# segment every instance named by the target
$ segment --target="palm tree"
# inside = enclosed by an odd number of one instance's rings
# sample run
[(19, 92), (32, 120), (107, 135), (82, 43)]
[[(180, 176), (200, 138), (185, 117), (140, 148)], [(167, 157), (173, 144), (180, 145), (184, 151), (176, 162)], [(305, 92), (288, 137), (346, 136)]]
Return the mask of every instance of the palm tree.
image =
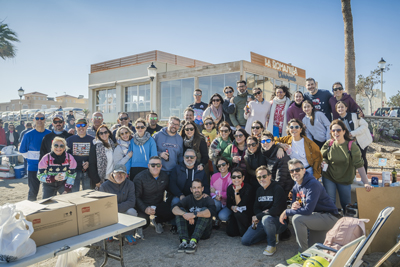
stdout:
[(355, 79), (356, 81), (355, 57), (354, 42), (353, 25), (353, 20), (350, 0), (341, 0), (342, 12), (344, 24), (344, 30), (345, 52), (345, 87), (347, 91), (352, 97), (354, 99), (356, 99), (356, 84)]
[(3, 20), (0, 23), (0, 57), (5, 60), (8, 58), (14, 58), (16, 54), (16, 50), (17, 50), (12, 42), (19, 42), (19, 40), (16, 33), (10, 29), (9, 28), (7, 24), (3, 24)]

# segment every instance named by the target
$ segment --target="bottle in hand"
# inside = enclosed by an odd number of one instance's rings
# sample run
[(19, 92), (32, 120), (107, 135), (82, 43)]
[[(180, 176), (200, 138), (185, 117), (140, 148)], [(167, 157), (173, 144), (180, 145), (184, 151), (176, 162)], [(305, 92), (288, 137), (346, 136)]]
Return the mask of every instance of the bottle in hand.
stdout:
[(169, 161), (169, 153), (167, 148), (166, 153), (168, 154), (168, 158), (164, 161)]

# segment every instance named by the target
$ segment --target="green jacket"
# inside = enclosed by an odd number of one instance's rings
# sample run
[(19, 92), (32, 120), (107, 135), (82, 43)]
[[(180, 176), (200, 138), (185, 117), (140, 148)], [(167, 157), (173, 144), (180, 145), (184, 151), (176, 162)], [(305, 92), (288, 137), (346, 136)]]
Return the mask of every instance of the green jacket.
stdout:
[(238, 126), (236, 125), (245, 126), (247, 121), (244, 117), (244, 107), (246, 106), (247, 102), (247, 97), (248, 93), (246, 90), (246, 92), (240, 95), (235, 96), (233, 100), (233, 101), (235, 105), (235, 112), (229, 115), (232, 123), (234, 127)]
[[(214, 164), (218, 163), (216, 161), (222, 154), (228, 145), (230, 145), (232, 142), (228, 136), (228, 140), (226, 141), (223, 140), (222, 137), (216, 137), (212, 142), (209, 148), (209, 158)], [(216, 156), (215, 155), (215, 151), (216, 149), (220, 149), (220, 153)]]
[(334, 182), (339, 184), (348, 185), (352, 184), (356, 174), (356, 169), (364, 166), (364, 162), (362, 157), (361, 152), (356, 142), (353, 142), (351, 146), (351, 156), (348, 148), (348, 141), (346, 141), (340, 145), (335, 141), (329, 149), (330, 140), (327, 140), (321, 149), (322, 156), (324, 161), (328, 164), (328, 168), (326, 172), (322, 172), (322, 176)]

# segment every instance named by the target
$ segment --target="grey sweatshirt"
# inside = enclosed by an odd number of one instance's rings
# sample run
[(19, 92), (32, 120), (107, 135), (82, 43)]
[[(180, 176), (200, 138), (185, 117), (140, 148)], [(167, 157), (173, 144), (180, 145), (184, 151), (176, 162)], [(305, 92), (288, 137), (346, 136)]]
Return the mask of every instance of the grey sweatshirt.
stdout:
[(326, 116), (322, 112), (318, 111), (315, 111), (314, 115), (315, 113), (314, 125), (311, 125), (311, 123), (310, 119), (306, 115), (302, 120), (303, 123), (306, 127), (306, 134), (309, 139), (312, 140), (314, 139), (320, 142), (324, 142), (329, 139), (330, 139), (330, 123)]
[(127, 210), (131, 208), (135, 208), (136, 200), (135, 190), (135, 186), (133, 182), (128, 179), (126, 179), (123, 183), (119, 184), (114, 183), (110, 180), (108, 180), (100, 186), (100, 191), (115, 194), (117, 195), (118, 209), (118, 213), (123, 213), (127, 211)]

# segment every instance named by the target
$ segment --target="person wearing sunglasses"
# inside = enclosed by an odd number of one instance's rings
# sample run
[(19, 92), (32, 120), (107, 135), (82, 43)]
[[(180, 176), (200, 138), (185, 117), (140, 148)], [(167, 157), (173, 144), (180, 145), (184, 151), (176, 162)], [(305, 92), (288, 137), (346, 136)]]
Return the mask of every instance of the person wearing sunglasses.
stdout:
[(120, 127), (119, 127), (116, 134), (117, 144), (116, 148), (114, 150), (114, 165), (116, 166), (117, 164), (121, 165), (125, 165), (131, 158), (133, 154), (133, 152), (129, 150), (130, 142), (132, 138), (133, 132), (126, 126), (122, 126)]
[(149, 159), (148, 168), (137, 175), (134, 180), (136, 197), (136, 205), (139, 217), (146, 219), (146, 225), (138, 229), (138, 234), (143, 240), (143, 230), (149, 226), (150, 222), (150, 216), (155, 215), (151, 222), (155, 228), (156, 233), (160, 234), (164, 231), (162, 223), (167, 222), (173, 219), (174, 215), (171, 211), (171, 207), (170, 202), (164, 202), (164, 194), (167, 189), (168, 191), (169, 183), (169, 178), (166, 172), (162, 171), (162, 162), (160, 156), (154, 156)]
[(57, 195), (57, 191), (60, 194), (65, 194), (70, 192), (74, 184), (76, 175), (76, 171), (75, 171), (77, 164), (73, 156), (65, 151), (68, 149), (66, 139), (59, 137), (55, 137), (52, 143), (51, 149), (50, 153), (44, 155), (40, 161), (38, 166), (39, 170), (37, 176), (39, 180), (43, 185), (43, 193), (42, 200)]
[(205, 170), (207, 176), (209, 174), (208, 165), (208, 159), (209, 161), (208, 153), (207, 144), (205, 139), (199, 132), (194, 122), (190, 122), (186, 121), (181, 130), (180, 134), (183, 140), (183, 152), (190, 148), (194, 150), (196, 153), (198, 166), (197, 167), (198, 170)]
[(363, 115), (361, 108), (359, 106), (350, 95), (344, 92), (343, 84), (339, 82), (335, 82), (332, 86), (333, 95), (329, 100), (329, 104), (331, 108), (332, 112), (332, 119), (334, 120), (339, 118), (339, 115), (336, 109), (336, 105), (338, 101), (342, 101), (343, 102), (347, 105), (349, 114), (350, 113), (357, 113), (358, 117), (364, 117), (364, 113)]
[[(14, 146), (16, 150), (17, 149), (19, 144), (19, 134), (15, 129), (15, 127), (13, 123), (10, 123), (8, 126), (8, 130), (6, 133), (7, 146)], [(10, 157), (9, 158), (9, 163), (13, 165), (17, 165), (18, 161), (18, 156), (12, 156)]]
[(232, 213), (232, 212), (226, 205), (227, 194), (227, 190), (228, 186), (232, 183), (229, 170), (229, 161), (225, 158), (222, 157), (217, 160), (216, 168), (218, 169), (218, 172), (213, 174), (211, 178), (210, 184), (210, 188), (211, 196), (214, 200), (214, 201), (218, 215), (216, 219), (215, 217), (214, 224), (215, 228), (218, 229), (221, 221), (227, 222)]
[(156, 132), (159, 132), (163, 127), (159, 125), (158, 124), (158, 117), (157, 113), (153, 112), (152, 112), (147, 115), (147, 121), (148, 125), (146, 131), (150, 133), (152, 137)]
[[(117, 124), (113, 125), (113, 130), (109, 130), (114, 134), (112, 135), (113, 141), (116, 141), (116, 134), (119, 127), (124, 126), (128, 127), (133, 133), (136, 133), (136, 129), (132, 123), (128, 113), (126, 112), (120, 112), (118, 116)], [(126, 170), (129, 172), (129, 169)]]
[(112, 134), (107, 125), (103, 124), (98, 128), (96, 133), (96, 137), (93, 141), (93, 145), (91, 145), (89, 155), (89, 176), (91, 180), (91, 185), (93, 189), (96, 188), (96, 189), (100, 188), (100, 185), (104, 182), (113, 171), (114, 167), (114, 163), (113, 156), (115, 147), (115, 143), (112, 139)]
[(321, 149), (324, 144), (326, 140), (330, 139), (330, 132), (329, 127), (330, 123), (327, 117), (321, 111), (317, 111), (313, 103), (309, 100), (304, 100), (302, 104), (302, 108), (306, 115), (302, 121), (304, 125), (306, 130), (306, 134), (309, 139), (313, 140)]
[(271, 97), (271, 107), (267, 130), (273, 133), (274, 136), (279, 137), (286, 135), (287, 117), (287, 111), (291, 103), (290, 99), (291, 95), (290, 91), (288, 87), (284, 85), (276, 86), (274, 93)]
[[(336, 202), (336, 191), (338, 191), (340, 202), (344, 212), (346, 205), (351, 203), (351, 185), (353, 182), (357, 170), (368, 193), (373, 187), (369, 184), (364, 165), (364, 161), (359, 146), (350, 137), (349, 132), (344, 122), (340, 120), (333, 120), (330, 126), (331, 139), (326, 142), (322, 148), (321, 151), (323, 158), (323, 165), (328, 164), (327, 170), (322, 172), (322, 181), (327, 192), (335, 204)], [(349, 146), (349, 142), (352, 142), (350, 149)]]
[(40, 150), (43, 138), (47, 135), (51, 133), (51, 131), (45, 128), (45, 117), (42, 112), (38, 112), (34, 115), (35, 125), (35, 129), (32, 130), (26, 133), (23, 138), (19, 148), (19, 152), (27, 159), (28, 165), (28, 183), (29, 189), (28, 196), (28, 200), (32, 201), (36, 201), (40, 185), (40, 182), (37, 178), (37, 174), (40, 155)]
[(306, 169), (306, 171), (318, 179), (321, 177), (321, 167), (322, 157), (320, 149), (316, 143), (311, 140), (306, 136), (305, 127), (303, 123), (298, 119), (291, 119), (288, 124), (287, 131), (288, 135), (284, 137), (275, 138), (275, 140), (289, 155), (291, 159), (295, 158), (301, 160)]
[(76, 122), (75, 129), (77, 134), (69, 137), (66, 139), (69, 153), (74, 157), (77, 163), (75, 183), (72, 189), (72, 192), (76, 192), (80, 190), (81, 184), (83, 190), (91, 189), (91, 180), (88, 173), (89, 167), (89, 156), (91, 148), (94, 138), (87, 134), (88, 123), (85, 118), (81, 118)]
[(237, 82), (237, 96), (233, 97), (231, 100), (235, 107), (235, 109), (234, 113), (230, 114), (230, 119), (232, 123), (231, 125), (235, 127), (236, 129), (245, 128), (246, 123), (247, 121), (244, 116), (244, 111), (243, 111), (247, 104), (248, 100), (248, 96), (250, 96), (250, 94), (248, 94), (247, 88), (246, 81), (242, 80)]
[(52, 123), (53, 127), (52, 128), (52, 132), (44, 137), (41, 146), (40, 155), (40, 159), (46, 154), (50, 152), (51, 150), (52, 143), (55, 137), (60, 137), (66, 139), (71, 136), (74, 135), (64, 130), (64, 128), (65, 122), (63, 116), (59, 114), (55, 114), (57, 115), (54, 115)]
[(260, 140), (261, 139), (261, 135), (264, 130), (264, 125), (259, 121), (257, 120), (253, 122), (251, 128), (251, 136), (254, 136)]
[(301, 121), (304, 118), (305, 114), (303, 110), (302, 109), (302, 103), (304, 100), (304, 96), (302, 92), (300, 91), (296, 91), (294, 94), (294, 100), (290, 105), (287, 111), (287, 120), (289, 121), (294, 118), (295, 118)]
[(303, 163), (297, 159), (291, 159), (288, 163), (290, 174), (295, 183), (295, 184), (292, 190), (292, 201), (291, 208), (283, 211), (279, 220), (281, 224), (286, 224), (286, 221), (289, 216), (293, 216), (292, 221), (298, 247), (298, 251), (301, 253), (305, 251), (308, 247), (308, 239), (315, 241), (313, 243), (319, 242), (323, 243), (327, 232), (333, 227), (339, 218), (338, 210), (322, 185), (318, 180), (305, 170)]
[(244, 183), (245, 173), (243, 169), (238, 168), (234, 168), (231, 173), (231, 177), (232, 183), (228, 186), (227, 191), (227, 203), (226, 207), (233, 212), (232, 213), (227, 222), (226, 231), (227, 235), (232, 237), (239, 236), (243, 236), (247, 229), (251, 224), (251, 218), (253, 214), (254, 196), (254, 192), (249, 184)]
[(146, 130), (147, 128), (146, 121), (142, 118), (138, 118), (135, 122), (136, 133), (131, 138), (128, 153), (133, 151), (133, 156), (127, 161), (126, 166), (132, 182), (136, 175), (147, 168), (150, 157), (157, 156), (157, 148), (155, 140), (151, 136)]
[(202, 131), (203, 136), (206, 138), (207, 145), (208, 147), (210, 146), (212, 141), (216, 138), (217, 134), (217, 132), (216, 128), (217, 128), (216, 124), (213, 120), (211, 116), (208, 116), (202, 119), (204, 123), (203, 125), (204, 129)]
[[(221, 156), (229, 160), (230, 165), (234, 168), (237, 167), (243, 168), (245, 171), (246, 167), (246, 164), (244, 158), (246, 151), (247, 148), (246, 144), (246, 140), (249, 135), (248, 134), (243, 128), (239, 128), (241, 129), (236, 130), (235, 135), (234, 133), (235, 140), (229, 145), (225, 148)], [(248, 182), (246, 178), (245, 182)]]
[[(225, 120), (229, 125), (233, 125), (230, 118), (230, 114), (233, 114), (235, 111), (235, 105), (232, 100), (233, 100), (234, 89), (230, 86), (225, 86), (227, 87), (224, 87), (223, 91), (225, 95), (224, 102), (223, 100), (222, 106), (224, 114)], [(231, 126), (232, 128), (230, 129), (234, 130), (234, 128), (235, 127)]]
[(255, 227), (249, 227), (241, 239), (242, 245), (250, 246), (263, 240), (267, 240), (267, 247), (263, 250), (263, 255), (272, 256), (276, 251), (276, 247), (279, 240), (278, 235), (287, 229), (287, 223), (280, 224), (279, 217), (286, 207), (286, 200), (287, 198), (283, 189), (277, 182), (272, 179), (271, 171), (264, 165), (257, 168), (256, 172), (256, 176), (260, 186), (256, 192), (254, 206), (254, 215), (252, 218), (252, 222)]
[(257, 121), (261, 123), (263, 128), (267, 125), (267, 121), (270, 113), (271, 107), (271, 102), (264, 100), (262, 89), (257, 87), (252, 90), (255, 99), (254, 101), (250, 101), (244, 109), (244, 116), (247, 121), (246, 124), (245, 128), (247, 133), (252, 134), (252, 129), (253, 123)]
[(253, 136), (249, 136), (247, 139), (247, 149), (244, 158), (246, 166), (246, 178), (249, 183), (252, 187), (253, 191), (254, 194), (260, 185), (257, 180), (255, 171), (259, 166), (267, 164), (266, 159), (262, 154), (260, 146), (259, 140), (257, 137)]
[(223, 99), (221, 95), (217, 93), (214, 93), (210, 99), (209, 104), (207, 108), (204, 112), (202, 116), (203, 118), (203, 123), (205, 122), (205, 118), (211, 116), (211, 118), (214, 122), (214, 124), (218, 126), (219, 122), (225, 121), (225, 118), (222, 106), (223, 104)]
[(97, 111), (92, 114), (91, 122), (92, 120), (92, 126), (89, 126), (87, 129), (87, 134), (95, 138), (96, 138), (96, 133), (98, 129), (103, 123), (103, 114), (99, 111)]
[(218, 130), (219, 134), (214, 140), (213, 139), (209, 148), (209, 158), (212, 162), (214, 171), (214, 173), (218, 172), (218, 169), (216, 167), (216, 162), (218, 158), (219, 158), (226, 147), (232, 143), (231, 136), (230, 138), (231, 133), (231, 129), (229, 124), (225, 121), (220, 124)]

